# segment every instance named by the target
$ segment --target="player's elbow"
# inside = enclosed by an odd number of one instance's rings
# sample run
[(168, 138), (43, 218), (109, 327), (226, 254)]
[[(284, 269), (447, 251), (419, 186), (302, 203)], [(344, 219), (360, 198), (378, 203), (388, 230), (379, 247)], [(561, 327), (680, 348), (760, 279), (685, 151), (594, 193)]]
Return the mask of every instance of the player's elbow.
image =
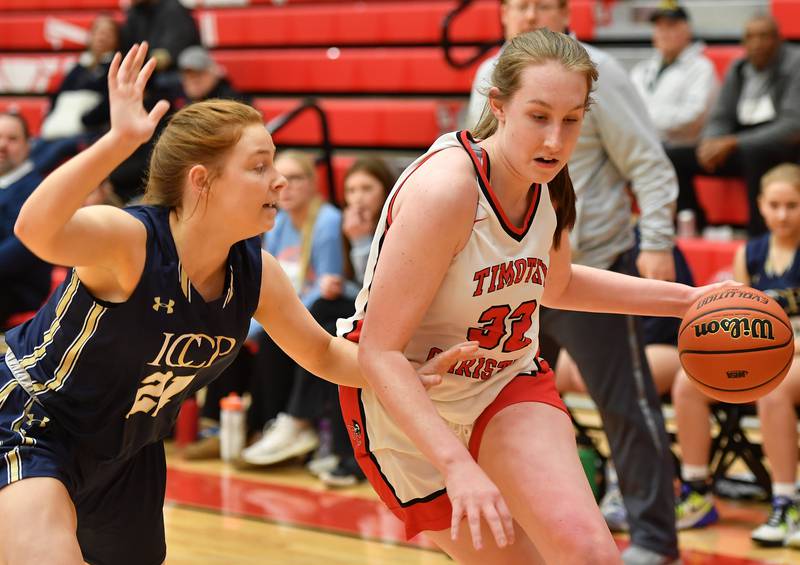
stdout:
[(13, 230), (15, 235), (24, 245), (30, 249), (36, 245), (36, 226), (34, 221), (29, 216), (31, 215), (24, 213), (24, 207), (15, 221)]

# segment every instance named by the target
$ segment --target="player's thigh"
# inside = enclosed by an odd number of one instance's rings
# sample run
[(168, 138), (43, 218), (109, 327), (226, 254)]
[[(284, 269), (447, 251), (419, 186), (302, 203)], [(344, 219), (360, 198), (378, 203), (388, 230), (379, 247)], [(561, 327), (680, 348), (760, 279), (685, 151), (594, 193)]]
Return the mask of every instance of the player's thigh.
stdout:
[(35, 563), (39, 565), (76, 565), (84, 563), (76, 535), (77, 522), (75, 509), (65, 486), (57, 479), (46, 477), (35, 477), (21, 480), (0, 489), (0, 564), (11, 565)]
[(661, 395), (668, 393), (671, 389), (677, 373), (681, 367), (676, 346), (668, 344), (651, 344), (646, 346), (645, 350), (655, 385), (656, 391)]
[(783, 380), (776, 388), (766, 395), (757, 401), (759, 410), (769, 409), (773, 403), (783, 403), (788, 399), (796, 405), (800, 404), (800, 355), (796, 355), (790, 368)]
[(452, 540), (450, 530), (432, 532), (427, 530), (424, 534), (458, 563), (462, 565), (536, 565), (545, 563), (533, 544), (519, 524), (515, 522), (515, 542), (501, 549), (497, 546), (492, 533), (485, 521), (481, 522), (481, 530), (483, 542), (483, 548), (478, 551), (474, 548), (466, 519), (462, 520), (457, 541)]
[(515, 518), (547, 562), (564, 562), (581, 563), (591, 555), (594, 563), (615, 563), (619, 559), (616, 547), (595, 500), (578, 457), (572, 423), (568, 415), (561, 410), (544, 403), (525, 402), (508, 406), (495, 415), (487, 425), (480, 446), (479, 463), (499, 487)]

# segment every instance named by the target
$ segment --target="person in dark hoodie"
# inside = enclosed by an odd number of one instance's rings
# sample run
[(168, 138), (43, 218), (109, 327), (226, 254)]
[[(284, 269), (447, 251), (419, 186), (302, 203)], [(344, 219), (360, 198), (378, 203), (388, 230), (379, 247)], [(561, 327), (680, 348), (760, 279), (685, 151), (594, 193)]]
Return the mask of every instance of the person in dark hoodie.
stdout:
[(174, 71), (177, 66), (177, 60), (180, 53), (189, 46), (201, 44), (199, 31), (190, 11), (177, 0), (132, 0), (121, 31), (121, 44), (123, 52), (127, 51), (133, 44), (147, 41), (150, 46), (151, 54), (157, 61), (157, 72)]

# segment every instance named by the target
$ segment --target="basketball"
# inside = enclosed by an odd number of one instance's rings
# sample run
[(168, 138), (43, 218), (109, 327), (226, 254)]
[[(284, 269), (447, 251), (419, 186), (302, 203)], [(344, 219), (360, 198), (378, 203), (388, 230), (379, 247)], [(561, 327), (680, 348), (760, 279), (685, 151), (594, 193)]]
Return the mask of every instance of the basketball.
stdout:
[(681, 323), (678, 340), (680, 362), (692, 382), (706, 395), (720, 401), (732, 403), (746, 403), (755, 401), (777, 387), (788, 372), (794, 356), (794, 337), (790, 322), (785, 312), (776, 302), (760, 291), (747, 287), (738, 287), (709, 292), (702, 296), (689, 308)]

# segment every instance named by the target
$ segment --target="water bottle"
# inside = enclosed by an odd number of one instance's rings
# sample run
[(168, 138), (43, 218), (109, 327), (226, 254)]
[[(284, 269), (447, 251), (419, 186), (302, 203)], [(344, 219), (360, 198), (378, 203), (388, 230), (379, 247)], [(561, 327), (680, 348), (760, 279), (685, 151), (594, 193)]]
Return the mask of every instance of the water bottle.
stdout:
[(244, 405), (241, 397), (235, 393), (232, 393), (220, 400), (220, 418), (221, 422), (220, 427), (220, 453), (223, 461), (231, 461), (237, 459), (244, 447), (245, 441), (245, 416)]
[(696, 221), (695, 211), (689, 209), (682, 209), (677, 214), (677, 237), (682, 238), (693, 238), (697, 236)]

